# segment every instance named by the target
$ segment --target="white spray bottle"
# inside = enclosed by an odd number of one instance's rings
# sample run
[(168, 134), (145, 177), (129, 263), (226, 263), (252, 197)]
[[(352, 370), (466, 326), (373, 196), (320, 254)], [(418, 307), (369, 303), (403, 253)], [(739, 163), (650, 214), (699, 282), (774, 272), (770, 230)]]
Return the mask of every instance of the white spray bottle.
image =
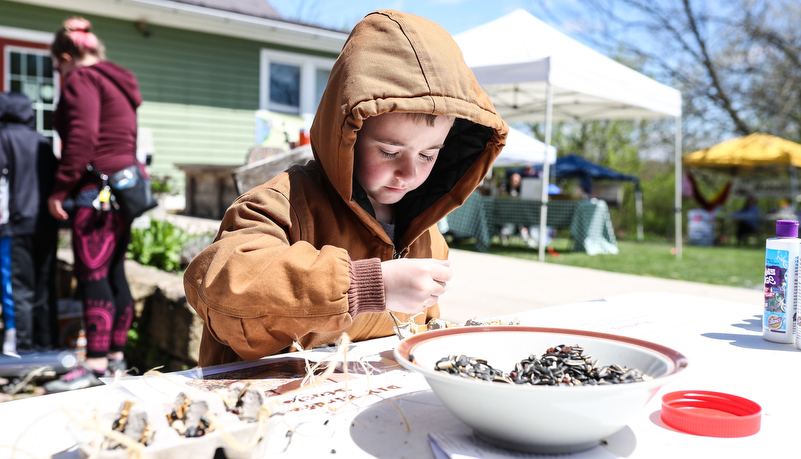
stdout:
[(798, 222), (791, 220), (777, 220), (776, 225), (776, 237), (766, 239), (765, 276), (764, 293), (765, 297), (762, 326), (763, 338), (770, 341), (781, 343), (796, 343), (796, 314), (798, 299), (798, 273), (799, 254), (801, 250), (801, 241), (798, 237)]

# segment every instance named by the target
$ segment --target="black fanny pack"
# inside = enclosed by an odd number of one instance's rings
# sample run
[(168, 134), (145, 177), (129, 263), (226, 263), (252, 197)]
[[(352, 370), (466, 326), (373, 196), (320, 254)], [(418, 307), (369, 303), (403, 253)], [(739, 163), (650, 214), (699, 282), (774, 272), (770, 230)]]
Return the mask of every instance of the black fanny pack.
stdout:
[(116, 172), (109, 176), (99, 171), (90, 165), (87, 165), (87, 170), (95, 174), (103, 180), (103, 188), (108, 187), (112, 197), (112, 201), (123, 216), (132, 220), (142, 215), (145, 211), (157, 207), (158, 203), (152, 194), (149, 179), (145, 177), (137, 162)]

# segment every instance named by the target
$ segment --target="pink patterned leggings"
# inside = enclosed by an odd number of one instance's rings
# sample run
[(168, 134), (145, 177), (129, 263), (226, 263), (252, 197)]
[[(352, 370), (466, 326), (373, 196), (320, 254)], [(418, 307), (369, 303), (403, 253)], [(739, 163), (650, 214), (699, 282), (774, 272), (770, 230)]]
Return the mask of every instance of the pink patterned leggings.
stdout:
[(79, 206), (73, 216), (72, 239), (74, 258), (74, 271), (78, 281), (78, 288), (83, 301), (84, 311), (84, 324), (87, 337), (87, 358), (105, 358), (109, 352), (123, 351), (133, 316), (133, 301), (124, 270), (124, 265), (130, 234), (130, 222), (115, 212), (98, 212), (93, 208)]

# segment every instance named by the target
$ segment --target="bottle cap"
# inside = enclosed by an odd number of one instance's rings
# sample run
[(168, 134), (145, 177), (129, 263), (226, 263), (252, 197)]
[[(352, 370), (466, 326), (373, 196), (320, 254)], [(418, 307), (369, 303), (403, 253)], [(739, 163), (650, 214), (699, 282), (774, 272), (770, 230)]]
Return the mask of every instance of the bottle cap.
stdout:
[(776, 223), (776, 237), (798, 237), (798, 230), (799, 222), (792, 220), (778, 220)]
[(713, 437), (742, 437), (755, 434), (760, 430), (761, 416), (761, 406), (752, 401), (738, 396), (718, 392), (702, 391), (680, 391), (666, 394), (662, 399), (662, 405), (661, 418), (667, 425), (681, 431), (692, 434)]

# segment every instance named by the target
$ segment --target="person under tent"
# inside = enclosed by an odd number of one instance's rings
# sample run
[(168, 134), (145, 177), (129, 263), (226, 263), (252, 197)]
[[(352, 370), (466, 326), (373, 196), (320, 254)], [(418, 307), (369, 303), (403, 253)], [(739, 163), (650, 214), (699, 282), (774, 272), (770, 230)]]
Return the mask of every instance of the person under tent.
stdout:
[(757, 200), (754, 196), (748, 196), (743, 206), (736, 212), (729, 216), (736, 221), (736, 237), (738, 246), (747, 242), (749, 236), (753, 236), (758, 237), (758, 230), (761, 218), (761, 214)]

